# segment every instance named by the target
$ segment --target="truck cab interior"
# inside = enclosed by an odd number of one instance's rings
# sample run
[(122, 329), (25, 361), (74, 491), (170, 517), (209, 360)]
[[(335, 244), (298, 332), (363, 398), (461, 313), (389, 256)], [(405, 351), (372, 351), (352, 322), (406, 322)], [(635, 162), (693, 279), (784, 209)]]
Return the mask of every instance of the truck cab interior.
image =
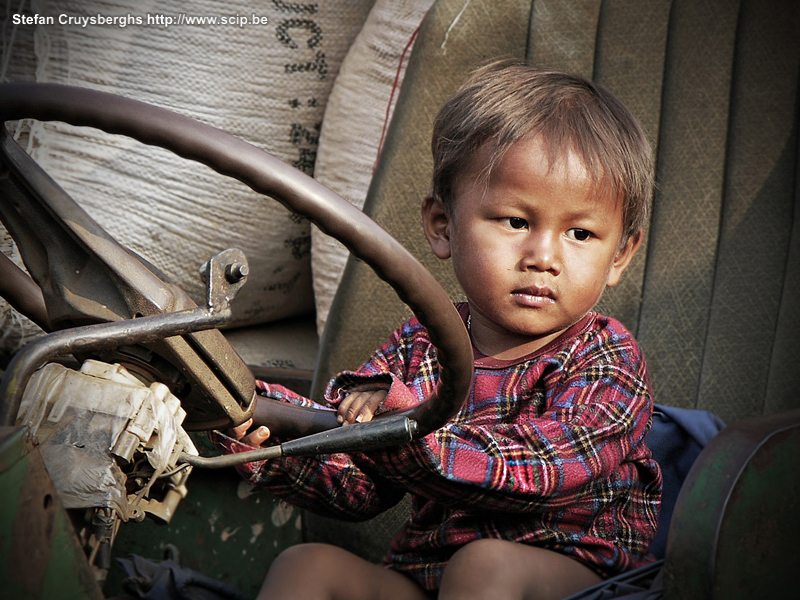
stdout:
[[(300, 214), (349, 247), (350, 255), (317, 335), (318, 316), (311, 310), (269, 322), (231, 327), (226, 309), (262, 256), (226, 254), (184, 265), (193, 278), (206, 260), (201, 302), (193, 300), (155, 265), (118, 243), (40, 169), (8, 132), (3, 138), (0, 219), (19, 247), (27, 275), (2, 262), (0, 295), (49, 332), (7, 357), (2, 386), (0, 543), (5, 581), (23, 598), (49, 598), (66, 588), (74, 598), (126, 597), (114, 556), (179, 557), (181, 564), (254, 595), (278, 551), (305, 540), (334, 542), (378, 561), (408, 508), (404, 505), (367, 523), (345, 524), (299, 511), (245, 485), (232, 469), (186, 469), (169, 462), (172, 486), (150, 517), (130, 513), (109, 544), (98, 543), (102, 527), (89, 527), (63, 506), (38, 449), (15, 418), (33, 371), (52, 361), (72, 369), (74, 357), (124, 362), (147, 377), (172, 385), (192, 434), (184, 453), (214, 454), (202, 432), (242, 422), (253, 410), (254, 377), (271, 379), (319, 400), (331, 376), (359, 365), (411, 311), (426, 318), (450, 367), (447, 392), (411, 418), (429, 432), (455, 411), (472, 374), (468, 338), (450, 304), (461, 294), (449, 264), (432, 257), (419, 225), (419, 207), (430, 186), (430, 137), (434, 114), (472, 70), (496, 58), (514, 58), (586, 76), (614, 92), (641, 121), (656, 151), (657, 187), (645, 241), (622, 283), (605, 294), (597, 310), (622, 320), (644, 348), (658, 405), (711, 412), (726, 424), (691, 464), (666, 526), (663, 562), (664, 599), (783, 597), (791, 592), (800, 558), (800, 479), (793, 464), (800, 451), (800, 372), (795, 344), (800, 337), (800, 196), (798, 184), (800, 101), (800, 5), (790, 0), (439, 0), (428, 4), (403, 51), (404, 74), (393, 81), (393, 112), (381, 137), (362, 212), (292, 166), (215, 129), (159, 107), (75, 90), (32, 83), (0, 85), (0, 115), (8, 128), (20, 119), (63, 121), (132, 137), (213, 167), (218, 187), (233, 179)], [(352, 443), (333, 434), (325, 448)], [(381, 433), (371, 443), (401, 443), (397, 432), (391, 442)], [(96, 582), (99, 562), (105, 562), (103, 582)]]

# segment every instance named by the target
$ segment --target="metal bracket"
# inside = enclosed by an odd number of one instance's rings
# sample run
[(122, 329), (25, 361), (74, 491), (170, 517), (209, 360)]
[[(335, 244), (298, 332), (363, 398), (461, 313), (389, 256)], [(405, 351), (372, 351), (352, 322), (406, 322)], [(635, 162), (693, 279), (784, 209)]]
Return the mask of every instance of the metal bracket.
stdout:
[(238, 249), (229, 249), (219, 253), (201, 267), (200, 272), (201, 276), (206, 283), (206, 299), (208, 309), (212, 311), (227, 309), (230, 302), (245, 283), (249, 272), (249, 265), (243, 252)]

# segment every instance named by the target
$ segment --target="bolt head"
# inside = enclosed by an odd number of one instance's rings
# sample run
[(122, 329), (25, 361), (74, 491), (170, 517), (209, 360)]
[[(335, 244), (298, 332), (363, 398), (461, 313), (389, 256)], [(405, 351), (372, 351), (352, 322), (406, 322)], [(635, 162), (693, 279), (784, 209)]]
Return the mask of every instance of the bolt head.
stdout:
[(225, 269), (225, 276), (229, 283), (237, 283), (247, 277), (249, 273), (249, 268), (247, 264), (235, 262), (234, 263), (228, 264)]

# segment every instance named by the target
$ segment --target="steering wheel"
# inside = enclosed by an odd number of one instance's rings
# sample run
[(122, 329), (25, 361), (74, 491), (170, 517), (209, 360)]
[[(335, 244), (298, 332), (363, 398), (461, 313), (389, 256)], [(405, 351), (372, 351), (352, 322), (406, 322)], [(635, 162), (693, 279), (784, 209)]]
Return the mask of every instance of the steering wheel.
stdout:
[[(342, 242), (356, 256), (369, 264), (380, 278), (387, 282), (427, 329), (439, 359), (440, 379), (437, 388), (424, 402), (404, 414), (415, 423), (413, 437), (425, 435), (445, 424), (461, 408), (472, 382), (472, 349), (465, 327), (449, 297), (425, 267), (385, 231), (361, 211), (307, 175), (254, 146), (217, 129), (171, 111), (115, 95), (82, 88), (54, 84), (8, 83), (0, 85), (0, 122), (29, 118), (92, 127), (170, 150), (181, 157), (199, 161), (223, 175), (230, 176), (309, 219), (323, 231)], [(2, 131), (3, 166), (7, 176), (0, 179), (0, 217), (15, 240), (34, 281), (42, 288), (52, 329), (56, 329), (167, 313), (194, 305), (182, 290), (165, 282), (156, 269), (117, 243), (71, 199)], [(197, 430), (239, 424), (252, 414), (254, 401), (253, 377), (219, 331), (215, 329), (170, 337), (148, 346), (149, 358), (139, 366), (170, 376), (190, 389), (177, 394), (187, 412), (187, 425)], [(99, 292), (105, 312), (67, 304), (62, 288), (68, 285), (85, 285), (88, 291)], [(69, 266), (52, 255), (68, 256), (75, 251), (96, 267), (90, 284), (68, 280)], [(41, 251), (50, 241), (44, 236), (54, 236), (67, 247), (54, 254)], [(371, 423), (343, 428), (368, 432), (381, 427), (379, 418)], [(127, 348), (129, 361), (138, 350)]]

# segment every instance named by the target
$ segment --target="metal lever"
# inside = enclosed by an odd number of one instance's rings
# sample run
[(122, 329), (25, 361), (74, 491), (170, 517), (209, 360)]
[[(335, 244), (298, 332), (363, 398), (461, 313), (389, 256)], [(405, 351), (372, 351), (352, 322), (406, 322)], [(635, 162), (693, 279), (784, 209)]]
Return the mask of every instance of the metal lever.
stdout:
[(355, 424), (314, 434), (278, 445), (251, 451), (216, 457), (201, 457), (183, 453), (178, 461), (187, 463), (195, 467), (208, 468), (224, 468), (246, 463), (272, 459), (284, 456), (307, 456), (345, 452), (367, 451), (408, 442), (417, 437), (419, 430), (416, 422), (404, 415), (394, 415), (361, 424)]

